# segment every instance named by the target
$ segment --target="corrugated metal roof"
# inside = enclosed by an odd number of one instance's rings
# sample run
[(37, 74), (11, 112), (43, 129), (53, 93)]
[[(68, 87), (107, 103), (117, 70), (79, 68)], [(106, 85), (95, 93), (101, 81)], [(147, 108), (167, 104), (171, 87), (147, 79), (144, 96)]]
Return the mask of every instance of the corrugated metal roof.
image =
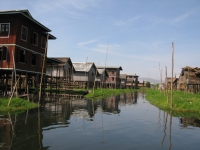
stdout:
[(107, 67), (103, 66), (97, 66), (98, 69), (102, 68), (111, 69), (118, 69), (122, 70), (122, 67), (120, 66), (105, 66)]
[[(25, 16), (27, 18), (34, 22), (40, 26), (48, 32), (51, 32), (51, 30), (36, 20), (31, 16), (30, 12), (26, 9), (24, 10), (10, 10), (0, 11), (0, 14), (21, 14)], [(51, 34), (52, 37), (50, 38), (54, 38), (53, 37)]]
[(106, 70), (104, 69), (97, 69), (100, 75), (101, 74)]
[(85, 63), (87, 62), (82, 63), (80, 62), (81, 63), (75, 62), (77, 63), (73, 63), (73, 65), (76, 71), (86, 72), (90, 72), (89, 71), (93, 65), (95, 63), (89, 62)]

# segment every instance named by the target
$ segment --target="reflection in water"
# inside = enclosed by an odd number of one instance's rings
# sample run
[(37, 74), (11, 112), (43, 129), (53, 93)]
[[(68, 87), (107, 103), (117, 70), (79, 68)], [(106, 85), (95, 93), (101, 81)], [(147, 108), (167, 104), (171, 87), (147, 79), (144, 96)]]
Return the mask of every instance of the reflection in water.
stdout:
[(199, 119), (192, 117), (181, 117), (180, 120), (181, 127), (185, 128), (189, 126), (200, 127), (200, 119)]
[(42, 144), (42, 139), (39, 137), (42, 137), (42, 133), (41, 130), (38, 129), (41, 128), (41, 124), (38, 128), (38, 119), (37, 112), (33, 112), (32, 114), (27, 117), (27, 112), (24, 113), (19, 115), (13, 115), (11, 116), (8, 112), (8, 115), (1, 116), (0, 121), (1, 146), (2, 149), (16, 149), (25, 150), (30, 149), (28, 150), (33, 150), (42, 149), (39, 147), (43, 147)]
[[(188, 126), (199, 127), (200, 123), (199, 119), (193, 118), (181, 117), (177, 122), (173, 120), (172, 112), (168, 113), (158, 109), (150, 104), (144, 99), (143, 94), (133, 92), (119, 95), (120, 96), (113, 96), (99, 100), (89, 100), (83, 99), (69, 100), (53, 102), (45, 101), (40, 109), (28, 110), (21, 114), (17, 115), (10, 115), (10, 112), (6, 115), (1, 115), (0, 120), (0, 149), (33, 150), (56, 149), (160, 149), (161, 147), (164, 149), (181, 149), (185, 148), (183, 141), (186, 136), (182, 129), (175, 128), (180, 125), (184, 128)], [(198, 142), (192, 144), (196, 146), (200, 143)], [(176, 135), (172, 135), (172, 131), (176, 133)], [(177, 139), (181, 139), (179, 145)], [(143, 114), (144, 111), (149, 113)], [(178, 138), (173, 137), (178, 135)]]

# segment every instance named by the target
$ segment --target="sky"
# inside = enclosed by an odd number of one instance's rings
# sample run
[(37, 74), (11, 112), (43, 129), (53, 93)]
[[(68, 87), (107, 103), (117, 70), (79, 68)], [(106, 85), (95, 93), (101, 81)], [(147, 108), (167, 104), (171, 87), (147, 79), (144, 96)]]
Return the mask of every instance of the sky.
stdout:
[(51, 29), (51, 34), (58, 38), (55, 40), (49, 40), (47, 57), (70, 57), (73, 62), (93, 62), (97, 65), (105, 66), (121, 66), (123, 70), (119, 73), (136, 74), (141, 78), (147, 77), (155, 79), (160, 79), (160, 71), (165, 79), (165, 67), (167, 67), (168, 77), (171, 77), (172, 41), (174, 44), (174, 74), (180, 74), (182, 68), (186, 66), (196, 67), (200, 67), (200, 0), (0, 0), (0, 10), (15, 10), (28, 9), (34, 19)]

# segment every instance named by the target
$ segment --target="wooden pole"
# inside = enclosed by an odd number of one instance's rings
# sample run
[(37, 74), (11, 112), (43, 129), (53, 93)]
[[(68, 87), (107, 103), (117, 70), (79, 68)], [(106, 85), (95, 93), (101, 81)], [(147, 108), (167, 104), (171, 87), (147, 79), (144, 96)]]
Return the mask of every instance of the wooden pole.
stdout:
[[(108, 42), (106, 55), (105, 64), (105, 68), (104, 68), (106, 72), (106, 66), (107, 58), (108, 50), (109, 42)], [(102, 90), (101, 88), (101, 92), (102, 94)], [(106, 84), (106, 80), (105, 83), (103, 84)], [(106, 76), (107, 75), (103, 74), (104, 75)], [(104, 81), (104, 76), (103, 79)], [(106, 88), (106, 85), (105, 86)]]
[(174, 64), (174, 44), (172, 41), (172, 65), (171, 78), (171, 99), (170, 108), (174, 107), (173, 106), (173, 78)]
[(168, 102), (168, 86), (167, 73), (167, 67), (165, 67), (166, 71), (166, 94), (167, 104)]
[(10, 103), (12, 99), (13, 95), (14, 92), (18, 82), (20, 78), (18, 78), (18, 79), (15, 83), (15, 85), (11, 94), (11, 97), (10, 98), (7, 106), (9, 107)]
[[(94, 81), (93, 88), (93, 96), (94, 94), (94, 90), (96, 81), (97, 71), (97, 67), (96, 69)], [(99, 66), (99, 63), (98, 64)]]
[(88, 57), (86, 59), (85, 72), (85, 88), (87, 89), (88, 84), (87, 86), (86, 82), (87, 84), (86, 77), (87, 67), (87, 63)]
[(47, 33), (47, 37), (46, 41), (45, 50), (44, 57), (42, 65), (42, 71), (41, 76), (40, 85), (39, 98), (38, 105), (40, 103), (41, 97), (41, 89), (43, 77), (44, 69), (45, 65), (44, 67), (45, 63), (46, 56), (47, 54), (46, 55), (47, 51), (47, 46), (49, 35), (49, 33)]
[[(17, 82), (16, 75), (16, 71), (15, 60), (14, 55), (12, 50), (13, 60), (14, 71), (15, 77), (15, 84)], [(18, 97), (18, 90), (16, 85), (16, 97)]]

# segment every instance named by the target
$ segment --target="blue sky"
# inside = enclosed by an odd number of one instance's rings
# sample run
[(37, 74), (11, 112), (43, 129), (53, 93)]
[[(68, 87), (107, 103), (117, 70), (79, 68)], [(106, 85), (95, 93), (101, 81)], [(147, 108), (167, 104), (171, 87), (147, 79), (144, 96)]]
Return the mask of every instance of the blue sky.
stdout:
[(195, 67), (200, 67), (200, 1), (198, 0), (16, 0), (0, 0), (0, 10), (11, 10), (28, 9), (33, 17), (47, 27), (52, 30), (51, 34), (58, 38), (49, 42), (48, 57), (70, 57), (73, 62), (86, 62), (95, 62), (96, 65), (105, 65), (106, 55), (107, 48), (108, 50), (106, 65), (121, 66), (123, 70), (122, 73), (130, 73), (139, 75), (139, 77), (147, 77), (159, 79), (159, 63), (164, 79), (165, 71), (165, 66), (168, 67), (168, 76), (171, 76), (171, 45), (174, 41), (174, 55), (175, 73), (179, 74), (182, 67), (188, 66)]

